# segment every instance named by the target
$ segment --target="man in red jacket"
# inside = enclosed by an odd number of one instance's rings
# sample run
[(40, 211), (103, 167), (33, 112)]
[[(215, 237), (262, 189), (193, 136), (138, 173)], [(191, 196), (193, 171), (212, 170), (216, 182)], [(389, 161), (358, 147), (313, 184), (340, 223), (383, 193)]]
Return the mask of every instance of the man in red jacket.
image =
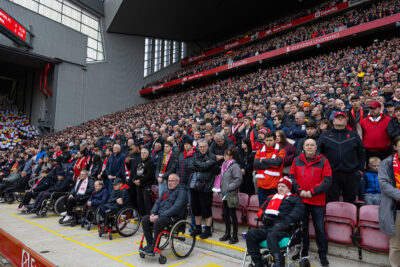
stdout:
[(360, 121), (360, 125), (362, 129), (363, 135), (362, 141), (366, 150), (366, 162), (368, 162), (369, 158), (374, 156), (379, 158), (382, 160), (391, 155), (390, 142), (390, 138), (387, 132), (387, 127), (391, 119), (390, 117), (385, 115), (381, 110), (382, 104), (377, 101), (372, 101), (369, 106), (369, 112), (368, 116)]
[(300, 195), (305, 207), (305, 211), (303, 219), (303, 242), (302, 257), (308, 256), (309, 242), (309, 217), (311, 213), (316, 235), (316, 241), (318, 248), (318, 252), (322, 267), (323, 266), (329, 266), (329, 263), (327, 259), (327, 242), (324, 222), (326, 199), (326, 193), (330, 188), (332, 180), (332, 171), (328, 159), (317, 153), (317, 145), (314, 139), (309, 138), (304, 143), (303, 147), (304, 153), (301, 154), (294, 159), (289, 175), (292, 179), (293, 187), (292, 191)]

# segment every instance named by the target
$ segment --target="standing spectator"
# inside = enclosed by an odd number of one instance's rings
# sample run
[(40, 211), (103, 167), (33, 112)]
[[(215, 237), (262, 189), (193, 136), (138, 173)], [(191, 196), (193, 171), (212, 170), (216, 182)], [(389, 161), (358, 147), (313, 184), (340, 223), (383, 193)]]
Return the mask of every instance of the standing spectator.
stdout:
[(305, 114), (302, 112), (297, 112), (295, 115), (295, 124), (292, 125), (289, 131), (289, 135), (288, 137), (294, 140), (296, 144), (302, 138), (306, 136), (306, 129), (304, 124), (305, 122)]
[(379, 166), (381, 162), (381, 160), (377, 157), (371, 157), (370, 159), (369, 157), (368, 171), (365, 173), (361, 182), (361, 193), (362, 195), (366, 205), (379, 205), (380, 203), (380, 199), (381, 191), (379, 186), (378, 173)]
[(298, 156), (303, 152), (303, 149), (305, 140), (309, 139), (309, 138), (313, 139), (318, 143), (319, 134), (317, 130), (317, 126), (315, 122), (310, 120), (306, 123), (306, 137), (303, 138), (299, 140), (299, 141), (297, 144), (296, 151), (295, 155)]
[(362, 132), (359, 122), (367, 116), (368, 112), (369, 111), (365, 111), (361, 103), (360, 97), (358, 95), (354, 95), (350, 97), (350, 100), (351, 108), (348, 112), (348, 126), (347, 124), (348, 129), (356, 132), (361, 136), (362, 136)]
[(276, 133), (268, 132), (265, 137), (265, 145), (261, 149), (256, 152), (254, 163), (254, 168), (258, 170), (255, 178), (257, 178), (257, 184), (258, 196), (260, 205), (265, 202), (266, 198), (270, 195), (276, 194), (277, 190), (277, 185), (279, 180), (282, 176), (284, 159), (285, 157), (285, 150), (279, 146), (276, 142)]
[(387, 116), (381, 112), (381, 104), (377, 101), (373, 101), (369, 106), (369, 114), (366, 118), (361, 120), (360, 124), (362, 129), (363, 135), (363, 142), (366, 152), (366, 161), (368, 162), (369, 158), (375, 156), (381, 159), (385, 158), (391, 154), (390, 145), (390, 139), (387, 130), (388, 125), (391, 119), (391, 118)]
[[(231, 139), (227, 138), (227, 136), (221, 133), (216, 133), (214, 137), (215, 143), (212, 144), (210, 148), (210, 152), (216, 156), (217, 166), (220, 168), (224, 160), (224, 151), (229, 148), (234, 147), (234, 143)], [(218, 174), (221, 170), (217, 170)]]
[(360, 138), (355, 132), (346, 129), (347, 121), (346, 113), (339, 112), (335, 114), (333, 122), (334, 128), (323, 133), (319, 139), (319, 150), (321, 154), (325, 155), (328, 159), (332, 169), (332, 184), (328, 194), (329, 201), (339, 201), (339, 197), (342, 192), (344, 202), (354, 202), (358, 191), (361, 178), (365, 163), (365, 150)]
[(285, 150), (285, 154), (284, 163), (283, 174), (289, 174), (290, 169), (295, 156), (296, 147), (287, 141), (286, 135), (285, 134), (282, 130), (278, 130), (277, 132), (276, 130), (276, 141), (280, 146), (282, 148)]
[[(212, 190), (215, 178), (214, 176), (216, 163), (216, 156), (210, 152), (208, 148), (208, 142), (204, 139), (200, 139), (198, 143), (198, 151), (194, 154), (189, 166), (189, 170), (191, 173), (190, 182), (192, 205), (192, 211), (195, 216), (196, 228), (192, 234), (196, 236), (199, 235), (203, 239), (210, 237), (212, 235), (211, 231), (212, 221), (212, 210), (211, 210), (213, 194)], [(206, 227), (203, 233), (201, 226), (202, 218), (204, 218)]]
[(85, 157), (83, 155), (81, 151), (78, 151), (76, 155), (76, 161), (73, 168), (74, 174), (73, 179), (74, 177), (74, 180), (78, 178), (82, 169), (86, 169), (87, 167), (87, 161)]
[(113, 152), (108, 159), (106, 166), (106, 172), (108, 180), (105, 180), (105, 187), (109, 192), (110, 196), (113, 190), (112, 181), (116, 178), (121, 178), (125, 177), (124, 172), (125, 174), (125, 155), (122, 154), (120, 145), (116, 144), (113, 147)]
[(158, 186), (159, 197), (161, 197), (166, 189), (167, 189), (167, 182), (166, 182), (169, 175), (176, 172), (177, 164), (177, 155), (175, 151), (173, 149), (173, 143), (166, 141), (164, 145), (164, 152), (159, 158), (156, 169), (156, 175)]
[[(229, 243), (232, 244), (238, 243), (238, 239), (237, 235), (238, 231), (238, 223), (236, 213), (236, 209), (239, 205), (239, 201), (238, 190), (241, 184), (243, 179), (241, 169), (239, 165), (236, 161), (237, 155), (236, 149), (232, 147), (228, 149), (224, 152), (224, 162), (221, 167), (220, 180), (220, 196), (222, 196), (223, 202), (223, 214), (225, 225), (225, 234), (218, 240), (225, 241), (229, 240)], [(233, 229), (231, 237), (231, 219)]]
[(387, 127), (387, 131), (389, 136), (391, 139), (392, 140), (394, 140), (395, 137), (400, 135), (400, 106), (396, 106), (395, 109), (395, 117), (392, 118), (389, 123)]
[(241, 141), (241, 144), (238, 150), (238, 162), (241, 168), (241, 172), (243, 176), (243, 180), (240, 186), (240, 192), (246, 193), (250, 196), (254, 194), (255, 190), (254, 184), (253, 181), (253, 171), (254, 157), (252, 153), (251, 144), (251, 143), (250, 139), (246, 138)]
[(149, 155), (149, 151), (145, 148), (141, 148), (141, 159), (137, 165), (132, 171), (132, 181), (136, 188), (137, 205), (139, 210), (139, 213), (142, 217), (149, 214), (151, 210), (152, 205), (151, 192), (151, 185), (153, 185), (155, 181), (154, 176), (154, 165), (152, 160)]
[(399, 204), (400, 200), (400, 165), (399, 161), (400, 145), (400, 138), (398, 135), (393, 142), (395, 152), (394, 155), (383, 160), (379, 167), (378, 176), (380, 188), (382, 192), (381, 197), (381, 201), (379, 209), (379, 220), (380, 230), (390, 236), (389, 259), (391, 266), (400, 266), (400, 208)]
[(303, 153), (296, 157), (290, 171), (290, 176), (293, 180), (293, 191), (301, 197), (305, 208), (305, 212), (303, 218), (303, 242), (302, 257), (308, 256), (309, 244), (309, 216), (311, 214), (316, 235), (316, 239), (320, 261), (322, 266), (330, 266), (327, 258), (328, 246), (326, 236), (324, 220), (326, 204), (326, 195), (331, 185), (332, 177), (332, 173), (329, 162), (325, 157), (318, 154), (317, 151), (317, 144), (315, 140), (309, 137), (304, 143), (303, 147), (304, 153)]

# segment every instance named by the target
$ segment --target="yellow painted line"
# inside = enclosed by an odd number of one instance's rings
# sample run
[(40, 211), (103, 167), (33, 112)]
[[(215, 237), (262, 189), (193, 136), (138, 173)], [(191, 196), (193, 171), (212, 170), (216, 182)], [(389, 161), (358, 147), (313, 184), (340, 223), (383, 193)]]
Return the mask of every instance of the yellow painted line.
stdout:
[(82, 227), (78, 226), (74, 226), (76, 227), (70, 227), (58, 230), (55, 230), (56, 232), (65, 231), (77, 229)]
[[(246, 250), (247, 249), (243, 248), (227, 244), (223, 243), (208, 239), (201, 239), (198, 237), (196, 237), (197, 241), (198, 241), (214, 245), (218, 246), (223, 247), (234, 250), (241, 252), (245, 252)], [(193, 238), (190, 235), (186, 234), (183, 235), (188, 238)]]
[(182, 261), (184, 262), (175, 263), (177, 264), (170, 265), (167, 267), (173, 267), (181, 265), (187, 263), (187, 261)]
[(214, 255), (214, 252), (210, 252), (210, 253), (205, 254), (199, 257), (201, 258), (212, 255), (213, 253)]
[(119, 258), (120, 258), (129, 256), (134, 255), (139, 253), (140, 252), (136, 252), (132, 253), (119, 256), (116, 257)]
[(74, 238), (85, 237), (95, 235), (98, 233), (93, 233), (89, 234), (81, 235), (69, 237), (70, 238)]
[(210, 263), (205, 265), (199, 266), (197, 267), (223, 267), (223, 266), (212, 263)]
[(116, 257), (110, 255), (106, 253), (95, 248), (93, 248), (87, 245), (75, 240), (71, 238), (69, 238), (52, 230), (46, 228), (34, 222), (30, 221), (12, 213), (10, 213), (12, 216), (20, 219), (24, 221), (40, 228), (44, 230), (54, 234), (60, 237), (79, 245), (89, 249), (107, 257), (123, 264), (127, 266), (134, 267), (136, 267), (135, 266), (120, 259)]
[(55, 215), (51, 215), (41, 218), (43, 217), (33, 218), (31, 220), (39, 221), (37, 220), (44, 220), (54, 217), (60, 217), (61, 219), (61, 216), (54, 214)]
[(39, 224), (42, 226), (56, 225), (60, 223), (57, 222), (53, 222), (53, 223)]
[(123, 241), (125, 240), (121, 238), (122, 239), (113, 240), (108, 242), (97, 244), (90, 246), (91, 247), (95, 247), (109, 244)]

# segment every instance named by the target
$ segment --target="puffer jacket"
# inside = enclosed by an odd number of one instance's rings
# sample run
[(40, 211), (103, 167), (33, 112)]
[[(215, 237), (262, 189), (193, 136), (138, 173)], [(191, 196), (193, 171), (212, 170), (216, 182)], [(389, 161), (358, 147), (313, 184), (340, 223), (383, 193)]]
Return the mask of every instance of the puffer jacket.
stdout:
[(109, 195), (108, 190), (103, 187), (100, 191), (96, 192), (97, 191), (94, 191), (88, 201), (91, 201), (91, 205), (94, 206), (98, 206), (106, 203), (109, 197)]
[(184, 151), (183, 152), (179, 154), (178, 160), (177, 173), (179, 176), (181, 180), (181, 183), (186, 184), (188, 184), (190, 176), (189, 165), (193, 158), (193, 156), (195, 152), (196, 151), (192, 150), (188, 152)]
[(187, 197), (187, 193), (186, 188), (184, 184), (179, 184), (175, 190), (167, 190), (156, 202), (151, 210), (151, 214), (158, 215), (161, 217), (170, 217), (175, 220), (184, 219), (186, 212), (186, 208), (188, 200)]
[(220, 183), (221, 194), (229, 193), (234, 192), (238, 192), (238, 190), (241, 184), (243, 179), (241, 169), (238, 163), (236, 161), (234, 162), (233, 162), (223, 174), (221, 178), (221, 185)]
[(368, 172), (364, 174), (363, 178), (361, 182), (361, 190), (362, 194), (368, 193), (379, 194), (381, 193), (380, 187), (379, 186), (378, 173), (373, 171), (374, 170), (368, 170)]
[(211, 192), (214, 184), (215, 176), (216, 156), (209, 151), (204, 154), (197, 152), (193, 155), (193, 158), (189, 165), (189, 170), (191, 174), (189, 181), (189, 184), (192, 178), (193, 180), (193, 173), (198, 172), (199, 174), (198, 181), (205, 183), (203, 192)]

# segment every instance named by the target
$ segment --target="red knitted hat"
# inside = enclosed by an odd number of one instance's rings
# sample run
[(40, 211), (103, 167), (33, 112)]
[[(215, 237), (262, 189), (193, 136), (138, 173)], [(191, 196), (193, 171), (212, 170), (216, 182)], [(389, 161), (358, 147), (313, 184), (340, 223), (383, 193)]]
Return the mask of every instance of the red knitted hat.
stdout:
[(285, 184), (291, 191), (292, 189), (292, 183), (291, 179), (286, 176), (282, 177), (278, 182), (278, 184), (281, 183)]

